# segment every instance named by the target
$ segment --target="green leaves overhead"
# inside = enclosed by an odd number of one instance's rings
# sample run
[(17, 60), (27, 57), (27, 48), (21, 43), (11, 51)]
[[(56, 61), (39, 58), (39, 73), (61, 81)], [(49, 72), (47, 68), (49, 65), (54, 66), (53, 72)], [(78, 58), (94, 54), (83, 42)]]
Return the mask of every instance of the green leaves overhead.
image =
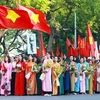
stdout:
[[(65, 41), (67, 35), (71, 41), (72, 40), (74, 39), (74, 11), (76, 11), (77, 19), (77, 34), (81, 34), (86, 35), (86, 23), (89, 23), (90, 26), (94, 37), (96, 41), (98, 39), (98, 35), (100, 28), (100, 0), (19, 0), (22, 5), (26, 6), (33, 7), (42, 11), (46, 14), (47, 19), (49, 26), (50, 24), (51, 30), (51, 34), (54, 36), (55, 34), (59, 35), (59, 46), (62, 48), (66, 49), (65, 46)], [(0, 3), (0, 5), (4, 5), (9, 7), (16, 8), (16, 0), (1, 0)], [(48, 42), (49, 38), (51, 36), (43, 35), (44, 37), (45, 47), (49, 46)], [(49, 42), (49, 43), (53, 43), (53, 49), (55, 46), (56, 41), (54, 37), (53, 37), (49, 39), (53, 42)], [(12, 36), (7, 36), (6, 39), (6, 41), (10, 39), (8, 38), (12, 38)], [(63, 28), (68, 28), (71, 30), (64, 31)], [(12, 32), (11, 30), (10, 32)]]

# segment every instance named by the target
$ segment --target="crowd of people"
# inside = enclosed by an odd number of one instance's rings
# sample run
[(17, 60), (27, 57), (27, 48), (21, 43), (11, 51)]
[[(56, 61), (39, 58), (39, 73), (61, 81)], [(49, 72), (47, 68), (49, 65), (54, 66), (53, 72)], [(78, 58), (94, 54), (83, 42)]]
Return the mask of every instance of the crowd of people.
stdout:
[(50, 53), (47, 53), (46, 56), (40, 59), (39, 60), (36, 56), (30, 55), (29, 54), (26, 60), (22, 55), (12, 56), (11, 57), (7, 56), (6, 56), (2, 62), (0, 62), (0, 95), (3, 96), (13, 95), (17, 96), (32, 95), (39, 95), (48, 96), (74, 94), (74, 95), (81, 94), (90, 94), (99, 93), (100, 91), (100, 64), (99, 60), (96, 60), (95, 57), (87, 59), (86, 57), (75, 57), (71, 56), (68, 58), (65, 54), (63, 58), (57, 57), (51, 57)]

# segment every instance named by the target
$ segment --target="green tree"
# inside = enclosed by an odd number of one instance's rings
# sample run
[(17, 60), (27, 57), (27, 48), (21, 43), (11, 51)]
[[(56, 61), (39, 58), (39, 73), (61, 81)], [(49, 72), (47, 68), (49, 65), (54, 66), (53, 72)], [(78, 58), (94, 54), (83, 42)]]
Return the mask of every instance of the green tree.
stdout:
[[(45, 46), (46, 46), (48, 51), (50, 51), (52, 48), (55, 49), (55, 45), (58, 44), (61, 50), (64, 54), (66, 51), (66, 43), (65, 45), (66, 36), (69, 37), (70, 40), (73, 40), (74, 38), (74, 11), (76, 11), (77, 17), (77, 35), (81, 34), (85, 36), (86, 36), (86, 23), (89, 23), (90, 26), (95, 40), (98, 40), (99, 45), (100, 43), (100, 13), (99, 15), (100, 9), (100, 0), (20, 0), (20, 4), (24, 5), (25, 6), (33, 7), (42, 11), (46, 14), (47, 21), (51, 28), (51, 32), (50, 36), (46, 34), (43, 34)], [(16, 8), (16, 0), (1, 0), (0, 3), (0, 5), (4, 5), (12, 8)], [(13, 33), (14, 38), (17, 30), (7, 30), (9, 31), (8, 32), (4, 33), (8, 35), (3, 35), (0, 39), (1, 42), (2, 38), (6, 38), (5, 41), (6, 42), (8, 41), (13, 37), (9, 35)], [(14, 47), (16, 43), (9, 46), (12, 48)], [(63, 30), (63, 28), (67, 28), (69, 30), (65, 31)], [(34, 32), (34, 30), (31, 31)], [(24, 38), (23, 36), (22, 39)], [(3, 44), (5, 47), (4, 43)]]

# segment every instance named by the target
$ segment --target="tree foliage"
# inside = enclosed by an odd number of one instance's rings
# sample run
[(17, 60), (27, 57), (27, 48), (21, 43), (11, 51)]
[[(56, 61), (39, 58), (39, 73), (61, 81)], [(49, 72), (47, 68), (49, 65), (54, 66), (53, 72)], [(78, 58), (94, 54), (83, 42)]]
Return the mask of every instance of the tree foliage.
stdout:
[[(70, 40), (73, 40), (74, 38), (74, 12), (76, 12), (77, 18), (77, 35), (81, 34), (85, 36), (86, 36), (86, 23), (88, 23), (90, 25), (93, 35), (96, 41), (97, 39), (99, 44), (100, 44), (100, 9), (100, 0), (17, 0), (21, 2), (19, 3), (25, 6), (33, 7), (42, 11), (46, 14), (48, 24), (49, 24), (51, 28), (51, 32), (50, 36), (46, 34), (43, 34), (44, 39), (44, 43), (45, 45), (48, 49), (49, 52), (52, 47), (55, 51), (55, 45), (58, 44), (62, 52), (65, 53), (66, 51), (66, 47), (65, 49), (66, 44), (65, 43), (66, 37), (69, 37)], [(0, 3), (0, 5), (4, 5), (12, 8), (16, 8), (16, 4), (16, 0), (1, 0)], [(5, 33), (8, 34), (3, 37), (0, 38), (5, 38), (5, 42), (6, 42), (15, 37), (16, 31), (17, 30), (9, 30)], [(15, 48), (16, 46), (16, 40), (15, 43), (11, 45), (11, 48)], [(4, 45), (4, 44), (5, 43), (0, 43), (3, 44), (5, 48), (6, 47), (8, 47)], [(63, 30), (63, 28), (65, 28), (68, 30)], [(34, 32), (34, 30), (31, 31)], [(2, 39), (0, 39), (1, 42)]]

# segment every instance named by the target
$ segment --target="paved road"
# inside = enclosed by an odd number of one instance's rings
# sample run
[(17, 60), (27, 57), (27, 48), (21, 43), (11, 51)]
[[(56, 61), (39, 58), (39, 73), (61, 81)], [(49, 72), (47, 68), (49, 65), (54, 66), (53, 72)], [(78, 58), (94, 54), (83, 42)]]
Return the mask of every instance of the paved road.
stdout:
[(57, 96), (52, 96), (48, 97), (40, 96), (10, 96), (4, 97), (6, 96), (0, 96), (0, 100), (100, 100), (100, 94), (95, 94), (93, 95), (71, 95)]

